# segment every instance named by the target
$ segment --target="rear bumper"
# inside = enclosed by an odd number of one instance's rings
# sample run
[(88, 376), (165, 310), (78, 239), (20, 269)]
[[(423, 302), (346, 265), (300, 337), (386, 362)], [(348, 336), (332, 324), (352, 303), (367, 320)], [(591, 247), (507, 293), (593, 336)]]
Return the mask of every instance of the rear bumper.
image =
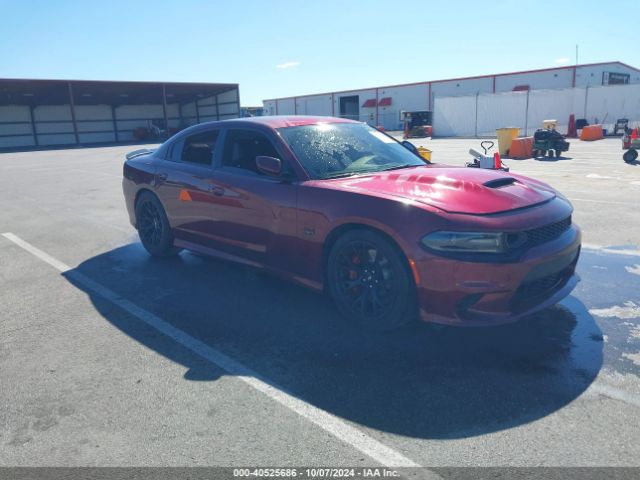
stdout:
[(130, 223), (135, 229), (136, 225), (135, 204), (135, 200), (138, 188), (135, 183), (130, 180), (126, 178), (123, 178), (122, 184), (125, 203)]
[(574, 272), (580, 253), (581, 234), (579, 228), (574, 225), (557, 239), (532, 249), (516, 263), (486, 263), (464, 262), (425, 254), (416, 264), (421, 281), (417, 288), (421, 319), (427, 322), (464, 326), (481, 326), (498, 325), (517, 321), (537, 311), (552, 306), (570, 294), (580, 280)]

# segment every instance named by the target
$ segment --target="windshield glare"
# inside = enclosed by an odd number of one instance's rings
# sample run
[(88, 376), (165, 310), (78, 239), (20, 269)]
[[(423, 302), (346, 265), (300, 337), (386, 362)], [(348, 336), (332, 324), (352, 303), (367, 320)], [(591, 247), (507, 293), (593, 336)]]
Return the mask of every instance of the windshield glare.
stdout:
[(366, 124), (352, 123), (331, 123), (283, 128), (278, 130), (282, 137), (288, 144), (310, 176), (315, 179), (324, 179), (399, 168), (424, 165), (422, 160), (393, 139)]

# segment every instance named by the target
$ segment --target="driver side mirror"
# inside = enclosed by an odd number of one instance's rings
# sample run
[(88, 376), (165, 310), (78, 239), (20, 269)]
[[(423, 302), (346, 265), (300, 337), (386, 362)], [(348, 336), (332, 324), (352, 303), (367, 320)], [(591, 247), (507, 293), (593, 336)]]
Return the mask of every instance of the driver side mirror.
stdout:
[(405, 140), (401, 142), (402, 145), (414, 154), (418, 156), (420, 156), (417, 147), (410, 142), (406, 140)]
[(282, 172), (282, 161), (278, 158), (266, 156), (257, 156), (255, 160), (257, 168), (259, 172), (269, 176), (280, 176)]

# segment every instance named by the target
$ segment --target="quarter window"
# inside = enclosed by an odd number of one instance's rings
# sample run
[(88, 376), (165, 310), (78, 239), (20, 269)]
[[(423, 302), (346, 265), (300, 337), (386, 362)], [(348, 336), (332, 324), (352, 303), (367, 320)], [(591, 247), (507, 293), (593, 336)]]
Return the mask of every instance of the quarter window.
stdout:
[(209, 131), (196, 134), (190, 136), (185, 139), (180, 159), (181, 161), (191, 163), (210, 166), (212, 163), (213, 155), (218, 137), (218, 130), (214, 131)]

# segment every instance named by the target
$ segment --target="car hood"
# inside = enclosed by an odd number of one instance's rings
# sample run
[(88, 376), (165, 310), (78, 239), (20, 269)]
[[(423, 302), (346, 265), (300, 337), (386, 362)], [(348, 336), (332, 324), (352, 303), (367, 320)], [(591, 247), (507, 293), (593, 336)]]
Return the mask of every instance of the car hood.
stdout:
[(500, 171), (476, 168), (427, 166), (418, 167), (341, 179), (329, 180), (331, 187), (364, 193), (376, 193), (398, 197), (432, 206), (450, 213), (477, 214), (489, 214), (524, 208), (547, 202), (555, 197), (553, 189), (546, 184), (521, 176)]

